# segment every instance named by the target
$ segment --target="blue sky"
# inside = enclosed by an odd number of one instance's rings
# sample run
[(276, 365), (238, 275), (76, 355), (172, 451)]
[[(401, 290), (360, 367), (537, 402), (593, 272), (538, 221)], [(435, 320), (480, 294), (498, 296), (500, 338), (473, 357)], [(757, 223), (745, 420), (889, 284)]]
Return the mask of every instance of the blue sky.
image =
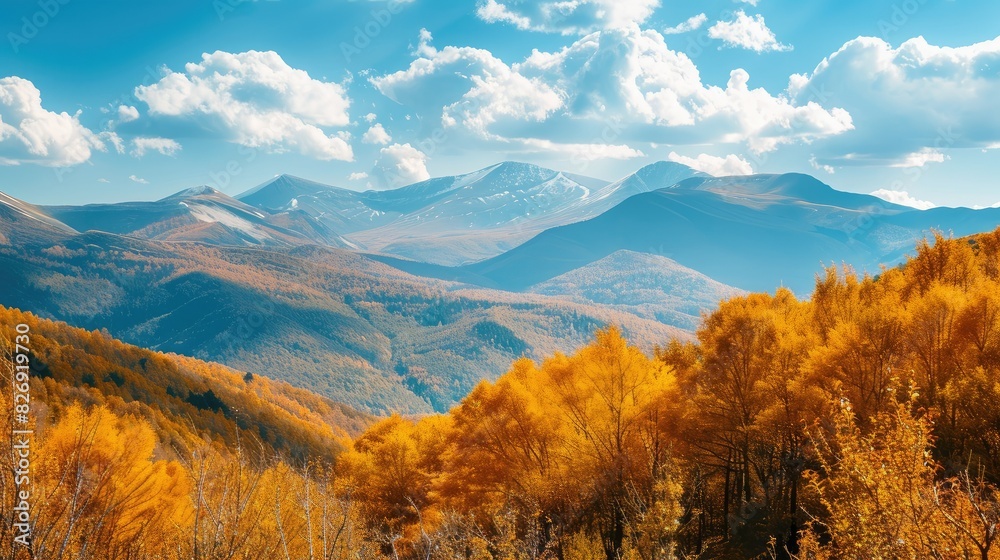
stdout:
[(283, 172), (353, 189), (389, 188), (424, 178), (466, 172), (509, 158), (611, 180), (653, 161), (671, 158), (716, 174), (807, 172), (842, 190), (870, 192), (913, 205), (987, 206), (1000, 202), (1000, 110), (1000, 3), (984, 0), (748, 1), (556, 0), (177, 0), (170, 2), (71, 0), (14, 0), (3, 3), (4, 40), (0, 52), (0, 190), (38, 204), (155, 199), (194, 185), (209, 184), (234, 195)]

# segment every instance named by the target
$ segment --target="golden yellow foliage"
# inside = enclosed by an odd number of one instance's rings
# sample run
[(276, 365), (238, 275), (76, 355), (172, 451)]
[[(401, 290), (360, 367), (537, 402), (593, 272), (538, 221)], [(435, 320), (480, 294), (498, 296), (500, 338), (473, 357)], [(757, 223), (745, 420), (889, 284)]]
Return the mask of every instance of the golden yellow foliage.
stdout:
[(175, 548), (193, 521), (193, 509), (190, 498), (191, 487), (184, 468), (175, 461), (153, 460), (155, 437), (149, 426), (135, 417), (118, 417), (102, 406), (86, 410), (78, 405), (71, 405), (60, 420), (46, 431), (43, 443), (37, 450), (37, 475), (34, 485), (39, 523), (35, 528), (34, 548), (37, 557), (153, 557), (165, 555)]
[[(483, 381), (447, 415), (383, 418), (351, 440), (336, 425), (363, 420), (310, 393), (186, 358), (141, 351), (96, 334), (73, 330), (2, 308), (3, 319), (32, 323), (40, 368), (32, 383), (39, 446), (36, 557), (131, 558), (595, 559), (750, 558), (770, 552), (776, 558), (998, 558), (1000, 447), (1000, 230), (968, 241), (935, 237), (902, 267), (863, 277), (830, 268), (818, 279), (812, 300), (800, 300), (787, 290), (732, 298), (704, 318), (695, 343), (668, 342), (651, 357), (629, 344), (614, 327), (599, 330), (591, 343), (568, 355), (557, 354), (539, 363), (522, 358), (494, 382)], [(10, 445), (0, 457), (0, 500), (6, 513), (13, 503)], [(13, 426), (8, 406), (0, 415), (5, 431)], [(0, 537), (0, 548), (11, 551), (9, 531)]]

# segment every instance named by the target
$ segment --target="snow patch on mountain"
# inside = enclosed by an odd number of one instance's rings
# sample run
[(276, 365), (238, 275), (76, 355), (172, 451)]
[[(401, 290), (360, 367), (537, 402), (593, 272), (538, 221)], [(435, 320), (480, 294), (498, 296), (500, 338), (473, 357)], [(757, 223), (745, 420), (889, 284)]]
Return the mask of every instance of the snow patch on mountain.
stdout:
[(247, 220), (220, 208), (207, 205), (197, 204), (187, 204), (191, 216), (196, 219), (203, 222), (216, 222), (236, 230), (258, 240), (263, 240), (271, 238), (269, 234)]

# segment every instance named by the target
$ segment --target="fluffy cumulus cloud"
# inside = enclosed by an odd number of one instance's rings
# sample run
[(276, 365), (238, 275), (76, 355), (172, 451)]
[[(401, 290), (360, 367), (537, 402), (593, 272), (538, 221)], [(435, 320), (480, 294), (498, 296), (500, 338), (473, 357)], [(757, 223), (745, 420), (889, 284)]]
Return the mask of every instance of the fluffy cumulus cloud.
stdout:
[(433, 48), (425, 31), (409, 68), (371, 80), (387, 96), (410, 107), (429, 120), (439, 120), (446, 131), (455, 135), (464, 134), (527, 151), (558, 150), (633, 157), (642, 153), (630, 147), (642, 142), (680, 145), (702, 143), (746, 144), (755, 153), (769, 151), (784, 143), (807, 142), (849, 131), (854, 125), (847, 111), (809, 100), (799, 103), (782, 94), (774, 95), (761, 88), (750, 88), (748, 74), (742, 70), (733, 71), (725, 87), (703, 84), (697, 67), (685, 54), (669, 49), (661, 33), (631, 25), (592, 33), (555, 52), (534, 52), (525, 60), (509, 65), (485, 50), (466, 47)]
[(89, 160), (93, 150), (105, 151), (106, 147), (102, 139), (79, 122), (79, 113), (72, 115), (65, 112), (59, 113), (46, 110), (42, 105), (41, 93), (31, 81), (15, 76), (0, 79), (0, 165), (15, 165), (26, 163), (58, 167), (76, 165)]
[(372, 126), (363, 134), (362, 139), (363, 143), (383, 145), (389, 144), (392, 140), (391, 137), (380, 123), (377, 123)]
[(133, 175), (128, 176), (130, 180), (136, 183), (143, 184), (148, 184), (149, 182), (145, 179), (133, 174)]
[(914, 198), (906, 191), (898, 190), (880, 189), (869, 193), (872, 195), (893, 203), (924, 210), (936, 207), (934, 203), (927, 201)]
[(819, 64), (811, 74), (791, 76), (789, 94), (799, 103), (815, 100), (834, 102), (848, 110), (854, 118), (856, 129), (839, 137), (826, 140), (816, 147), (818, 163), (833, 166), (880, 166), (915, 167), (945, 161), (949, 148), (990, 148), (1000, 145), (1000, 111), (996, 111), (996, 100), (1000, 98), (1000, 38), (967, 46), (943, 47), (931, 45), (921, 37), (908, 40), (896, 48), (878, 38), (860, 37), (849, 42)]
[(430, 175), (426, 167), (427, 155), (409, 144), (400, 144), (396, 143), (381, 149), (373, 169), (369, 175), (371, 181), (370, 186), (381, 189), (394, 188), (429, 179)]
[(340, 84), (313, 79), (305, 71), (289, 67), (276, 52), (251, 51), (235, 54), (218, 51), (204, 54), (201, 61), (187, 64), (183, 72), (169, 72), (156, 83), (135, 88), (136, 97), (148, 105), (150, 116), (156, 119), (184, 119), (234, 143), (275, 152), (296, 151), (304, 155), (322, 160), (353, 160), (353, 154), (344, 131), (330, 133), (329, 129), (341, 129), (349, 124), (348, 110), (350, 102), (344, 89)]
[(368, 178), (368, 173), (364, 172), (353, 172), (348, 176), (348, 180), (353, 181), (358, 181), (363, 180)]
[(667, 157), (668, 161), (678, 162), (700, 171), (716, 176), (750, 175), (754, 173), (750, 163), (744, 159), (734, 154), (730, 154), (724, 157), (714, 156), (707, 154), (701, 154), (694, 158), (684, 156), (672, 151)]
[(685, 33), (699, 29), (703, 24), (707, 22), (707, 16), (703, 13), (691, 17), (677, 25), (664, 29), (663, 33), (667, 35)]
[(179, 143), (172, 139), (156, 137), (138, 137), (132, 140), (133, 148), (130, 154), (134, 157), (143, 157), (147, 152), (154, 151), (166, 156), (173, 156), (183, 148)]
[(529, 1), (519, 0), (479, 0), (477, 11), (478, 18), (490, 23), (502, 23), (512, 25), (519, 29), (567, 34), (582, 34), (601, 29), (636, 23), (641, 23), (648, 19), (660, 4), (659, 0), (536, 0)]
[(759, 53), (771, 51), (785, 51), (792, 50), (791, 46), (780, 43), (773, 32), (768, 28), (762, 15), (748, 16), (744, 11), (739, 10), (730, 21), (718, 21), (708, 29), (708, 37), (721, 40), (727, 46), (748, 49)]

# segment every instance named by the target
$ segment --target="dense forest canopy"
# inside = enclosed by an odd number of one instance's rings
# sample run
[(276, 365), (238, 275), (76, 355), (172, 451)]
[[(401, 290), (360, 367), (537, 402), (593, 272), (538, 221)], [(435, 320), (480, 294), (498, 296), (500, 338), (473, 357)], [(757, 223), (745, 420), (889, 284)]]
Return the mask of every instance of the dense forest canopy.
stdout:
[[(32, 380), (39, 445), (34, 541), (35, 558), (466, 558), (470, 559), (863, 558), (1000, 558), (997, 534), (1000, 510), (1000, 241), (999, 230), (966, 239), (935, 238), (919, 245), (907, 263), (872, 276), (830, 268), (818, 277), (812, 298), (800, 301), (788, 290), (732, 297), (704, 318), (695, 342), (665, 341), (652, 356), (644, 354), (612, 327), (598, 331), (590, 344), (569, 355), (555, 354), (542, 362), (520, 359), (497, 382), (482, 382), (449, 413), (414, 419), (391, 415), (350, 440), (335, 433), (336, 416), (320, 412), (327, 439), (280, 445), (281, 438), (302, 433), (293, 421), (272, 424), (278, 438), (225, 429), (184, 411), (191, 407), (224, 422), (237, 394), (205, 375), (155, 408), (115, 379), (143, 375), (126, 345), (101, 341), (104, 362), (54, 366), (87, 340), (70, 338), (43, 352), (52, 370), (74, 371), (79, 378), (38, 375)], [(28, 557), (9, 541), (13, 482), (9, 462), (0, 475), (4, 530), (0, 550), (3, 557)], [(30, 319), (41, 334), (67, 327)], [(5, 310), (4, 323), (29, 320), (14, 310)], [(11, 430), (8, 405), (0, 419)]]

